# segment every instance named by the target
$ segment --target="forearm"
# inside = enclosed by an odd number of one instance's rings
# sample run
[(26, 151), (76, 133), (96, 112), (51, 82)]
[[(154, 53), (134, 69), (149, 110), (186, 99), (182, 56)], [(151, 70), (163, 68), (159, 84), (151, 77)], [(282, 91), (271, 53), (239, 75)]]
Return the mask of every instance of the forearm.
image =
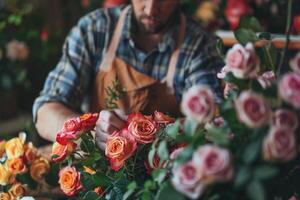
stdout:
[(52, 103), (46, 103), (41, 106), (38, 111), (37, 116), (36, 127), (40, 136), (47, 140), (51, 141), (55, 141), (57, 131), (61, 130), (61, 129), (63, 125), (66, 120), (79, 115), (79, 114), (71, 110), (64, 105), (60, 103), (54, 102), (50, 102)]

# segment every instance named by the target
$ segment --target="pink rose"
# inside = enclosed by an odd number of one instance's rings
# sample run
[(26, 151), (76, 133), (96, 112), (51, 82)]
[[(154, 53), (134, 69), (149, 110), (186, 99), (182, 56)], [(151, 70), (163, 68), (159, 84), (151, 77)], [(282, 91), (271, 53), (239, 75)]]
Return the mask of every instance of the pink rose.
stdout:
[(72, 140), (74, 140), (78, 138), (83, 131), (82, 128), (81, 122), (79, 117), (75, 117), (68, 120), (64, 123), (62, 130), (57, 133), (56, 137), (56, 141), (62, 145), (66, 145)]
[(298, 119), (296, 113), (292, 111), (285, 109), (278, 109), (280, 110), (276, 110), (272, 118), (272, 124), (273, 126), (282, 127), (289, 129), (290, 129), (293, 131), (295, 131), (297, 129), (298, 125)]
[(173, 175), (171, 181), (176, 190), (177, 190), (192, 199), (196, 199), (200, 197), (204, 191), (205, 190), (205, 186), (201, 183), (200, 178), (201, 174), (200, 173), (200, 168), (192, 161), (188, 161), (188, 162), (180, 166), (174, 167), (172, 171)]
[(225, 182), (231, 180), (233, 176), (233, 167), (231, 161), (230, 153), (226, 150), (213, 145), (208, 144), (201, 147), (195, 152), (192, 159), (196, 165), (200, 170), (201, 175), (201, 179), (204, 183), (209, 184), (215, 182)]
[(228, 51), (225, 60), (226, 66), (225, 64), (225, 69), (222, 70), (224, 71), (231, 72), (238, 78), (243, 78), (241, 79), (247, 78), (256, 77), (257, 73), (259, 69), (259, 59), (256, 54), (255, 51), (254, 47), (252, 43), (248, 43), (245, 48), (241, 44), (236, 44), (229, 50)]
[(249, 127), (252, 128), (258, 128), (268, 123), (270, 116), (271, 112), (270, 109), (262, 96), (259, 95), (249, 91), (245, 91), (240, 94), (238, 98), (235, 102), (236, 111), (237, 113), (238, 119)]
[(294, 58), (290, 60), (289, 65), (290, 63), (290, 66), (294, 72), (300, 73), (300, 52), (298, 52)]
[(287, 73), (289, 74), (285, 74), (279, 83), (279, 93), (282, 99), (284, 100), (296, 108), (300, 109), (300, 74), (292, 73)]
[(267, 136), (264, 140), (263, 145), (263, 156), (265, 160), (270, 161), (289, 161), (295, 158), (297, 149), (296, 148), (296, 141), (294, 133), (291, 129), (289, 129), (282, 127), (271, 127), (270, 131)]
[(257, 79), (261, 86), (265, 89), (271, 86), (272, 82), (272, 81), (276, 80), (276, 79), (275, 75), (273, 71), (267, 71), (257, 78)]
[(189, 90), (183, 95), (183, 99), (181, 105), (182, 112), (188, 117), (189, 117), (200, 123), (205, 123), (212, 119), (213, 116), (216, 108), (214, 101), (214, 96), (212, 92), (207, 86), (200, 85), (196, 85), (189, 88)]

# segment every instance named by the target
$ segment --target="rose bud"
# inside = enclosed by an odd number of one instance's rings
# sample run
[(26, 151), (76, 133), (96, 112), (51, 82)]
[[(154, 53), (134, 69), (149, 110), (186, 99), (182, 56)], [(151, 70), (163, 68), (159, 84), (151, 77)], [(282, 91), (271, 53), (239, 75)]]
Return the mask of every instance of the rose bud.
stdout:
[[(294, 58), (290, 60), (289, 65), (290, 63), (290, 66), (294, 72), (300, 73), (300, 52), (298, 52)], [(299, 17), (300, 19), (300, 16)]]
[(263, 88), (265, 89), (270, 87), (272, 83), (272, 81), (276, 80), (276, 79), (275, 75), (273, 71), (267, 71), (257, 78), (258, 81), (262, 87)]

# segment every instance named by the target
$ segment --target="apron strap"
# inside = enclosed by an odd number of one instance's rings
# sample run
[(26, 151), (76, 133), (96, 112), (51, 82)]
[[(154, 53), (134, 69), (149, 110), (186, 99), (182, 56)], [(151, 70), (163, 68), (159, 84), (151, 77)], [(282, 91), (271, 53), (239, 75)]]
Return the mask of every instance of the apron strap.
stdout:
[(165, 77), (166, 78), (163, 78), (161, 82), (166, 82), (167, 85), (169, 90), (172, 94), (174, 94), (173, 81), (179, 56), (180, 50), (180, 48), (183, 42), (185, 34), (186, 24), (186, 18), (181, 12), (180, 19), (180, 26), (179, 35), (177, 36), (177, 40), (176, 44), (175, 49), (172, 54), (169, 64), (167, 73)]
[(121, 36), (122, 32), (122, 30), (125, 20), (126, 15), (130, 7), (131, 6), (126, 6), (121, 12), (121, 14), (118, 20), (116, 28), (114, 31), (113, 35), (112, 40), (109, 45), (108, 50), (105, 54), (102, 61), (100, 66), (100, 70), (104, 71), (108, 71), (110, 67), (111, 66), (117, 50)]

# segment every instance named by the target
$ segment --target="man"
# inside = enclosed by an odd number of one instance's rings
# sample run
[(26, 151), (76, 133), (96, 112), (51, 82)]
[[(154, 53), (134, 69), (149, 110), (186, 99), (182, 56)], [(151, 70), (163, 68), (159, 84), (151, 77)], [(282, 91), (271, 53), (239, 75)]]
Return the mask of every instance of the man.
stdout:
[[(174, 115), (179, 115), (179, 105), (183, 92), (193, 85), (198, 84), (207, 84), (214, 90), (217, 96), (221, 97), (221, 91), (216, 75), (223, 63), (214, 47), (214, 40), (200, 28), (198, 24), (184, 16), (180, 11), (180, 0), (131, 0), (130, 5), (113, 8), (107, 10), (99, 9), (82, 18), (76, 27), (72, 29), (64, 44), (62, 57), (56, 68), (49, 74), (42, 92), (35, 102), (33, 108), (33, 113), (38, 131), (43, 138), (54, 141), (56, 132), (62, 127), (64, 120), (79, 115), (83, 97), (90, 96), (90, 112), (100, 112), (96, 128), (96, 140), (101, 148), (105, 150), (105, 142), (109, 134), (124, 127), (125, 114), (140, 111), (144, 113), (150, 113), (157, 110)], [(116, 106), (120, 109), (110, 109)]]

